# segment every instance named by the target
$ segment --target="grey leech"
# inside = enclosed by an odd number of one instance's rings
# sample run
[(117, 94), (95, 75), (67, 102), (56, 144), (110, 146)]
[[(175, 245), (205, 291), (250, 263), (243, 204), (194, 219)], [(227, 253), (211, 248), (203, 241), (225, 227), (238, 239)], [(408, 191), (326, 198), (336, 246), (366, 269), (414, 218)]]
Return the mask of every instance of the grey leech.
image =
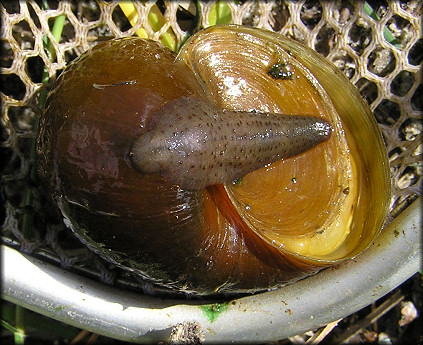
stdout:
[(167, 181), (187, 190), (200, 190), (211, 185), (234, 181), (253, 171), (279, 160), (297, 155), (310, 149), (329, 138), (332, 129), (328, 122), (320, 118), (312, 116), (297, 116), (277, 114), (225, 110), (217, 109), (203, 99), (183, 97), (169, 102), (159, 109), (145, 132), (135, 139), (130, 150), (130, 155), (133, 166), (140, 172), (146, 174), (161, 174)]

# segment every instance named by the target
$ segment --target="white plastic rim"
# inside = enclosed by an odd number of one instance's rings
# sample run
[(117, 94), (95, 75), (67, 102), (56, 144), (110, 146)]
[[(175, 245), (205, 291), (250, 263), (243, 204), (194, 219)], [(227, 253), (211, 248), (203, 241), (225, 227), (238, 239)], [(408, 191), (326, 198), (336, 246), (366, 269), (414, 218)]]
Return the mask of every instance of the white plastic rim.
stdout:
[(402, 213), (386, 228), (369, 249), (355, 259), (347, 261), (335, 268), (326, 269), (315, 275), (277, 290), (228, 301), (213, 309), (215, 301), (185, 301), (159, 298), (119, 290), (79, 276), (21, 253), (2, 244), (2, 298), (11, 302), (65, 323), (112, 338), (139, 343), (167, 342), (178, 325), (196, 322), (198, 335), (205, 343), (259, 343), (279, 340), (314, 329), (352, 314), (388, 293), (421, 269), (422, 256), (421, 221), (422, 198), (420, 197)]

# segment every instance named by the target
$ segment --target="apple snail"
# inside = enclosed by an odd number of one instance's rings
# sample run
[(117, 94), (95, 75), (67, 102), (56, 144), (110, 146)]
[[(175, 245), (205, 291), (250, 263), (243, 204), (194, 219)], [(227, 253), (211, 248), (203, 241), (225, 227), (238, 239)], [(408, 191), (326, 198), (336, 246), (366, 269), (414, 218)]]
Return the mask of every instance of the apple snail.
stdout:
[(351, 258), (366, 249), (381, 230), (388, 210), (390, 191), (388, 162), (382, 138), (372, 114), (352, 84), (324, 58), (301, 44), (265, 30), (230, 25), (211, 27), (194, 34), (176, 54), (156, 42), (139, 38), (115, 39), (98, 44), (70, 64), (57, 79), (48, 97), (44, 114), (41, 118), (37, 142), (37, 168), (39, 175), (58, 207), (68, 227), (91, 249), (106, 259), (140, 276), (147, 281), (181, 292), (201, 294), (255, 292), (275, 288), (298, 280), (343, 260)]

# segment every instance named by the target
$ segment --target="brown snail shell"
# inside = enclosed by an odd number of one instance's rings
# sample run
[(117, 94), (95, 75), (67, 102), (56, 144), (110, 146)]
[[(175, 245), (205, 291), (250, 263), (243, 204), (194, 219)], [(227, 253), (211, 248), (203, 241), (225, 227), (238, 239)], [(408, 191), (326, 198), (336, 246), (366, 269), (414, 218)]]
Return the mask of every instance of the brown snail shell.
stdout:
[[(135, 38), (108, 41), (100, 44), (82, 56), (62, 73), (49, 96), (45, 113), (41, 120), (37, 146), (39, 174), (47, 184), (68, 225), (91, 248), (107, 259), (139, 274), (148, 280), (178, 290), (206, 294), (218, 292), (252, 292), (276, 287), (302, 278), (332, 264), (353, 256), (368, 247), (382, 226), (389, 202), (389, 172), (384, 146), (372, 115), (352, 85), (320, 56), (302, 45), (266, 31), (235, 26), (222, 26), (207, 29), (196, 34), (187, 41), (178, 56), (154, 42)], [(165, 104), (184, 97), (207, 99), (218, 108), (236, 111), (252, 111), (293, 115), (312, 115), (327, 120), (333, 128), (330, 139), (303, 154), (268, 165), (243, 177), (236, 184), (214, 185), (198, 191), (181, 189), (158, 174), (140, 174), (133, 166), (130, 155), (132, 142), (146, 130), (154, 114)]]

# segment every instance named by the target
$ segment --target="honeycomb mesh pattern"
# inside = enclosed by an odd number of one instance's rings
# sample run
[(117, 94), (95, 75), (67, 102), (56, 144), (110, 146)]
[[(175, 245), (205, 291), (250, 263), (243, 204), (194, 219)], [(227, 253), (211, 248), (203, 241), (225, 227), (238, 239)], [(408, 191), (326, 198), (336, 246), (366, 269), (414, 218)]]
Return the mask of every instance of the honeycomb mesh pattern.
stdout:
[[(124, 279), (126, 273), (117, 274), (118, 269), (85, 250), (79, 243), (70, 240), (62, 224), (55, 222), (53, 216), (46, 213), (43, 198), (37, 187), (28, 182), (32, 163), (30, 151), (36, 131), (36, 120), (39, 115), (39, 94), (48, 87), (42, 80), (44, 67), (51, 83), (68, 63), (98, 42), (115, 37), (134, 36), (138, 29), (144, 28), (149, 38), (159, 41), (166, 32), (173, 32), (177, 45), (181, 44), (192, 32), (211, 25), (211, 13), (217, 2), (134, 2), (139, 18), (134, 27), (129, 24), (118, 3), (101, 1), (49, 2), (50, 9), (42, 9), (37, 1), (5, 2), (0, 7), (2, 19), (1, 92), (2, 103), (1, 130), (2, 180), (2, 193), (4, 200), (2, 208), (3, 242), (33, 253), (42, 253), (44, 258), (60, 263), (64, 267), (87, 270), (107, 283), (116, 283), (116, 277)], [(422, 109), (421, 56), (422, 40), (420, 30), (422, 4), (417, 1), (395, 2), (379, 1), (379, 7), (369, 14), (367, 2), (329, 1), (225, 2), (226, 10), (230, 11), (230, 22), (275, 31), (304, 43), (334, 63), (356, 86), (373, 111), (385, 140), (390, 162), (393, 190), (390, 219), (397, 215), (422, 193)], [(155, 32), (149, 23), (147, 14), (157, 5), (164, 15), (164, 25)], [(54, 18), (65, 15), (65, 24), (60, 42), (55, 41), (52, 32)], [(29, 233), (21, 231), (30, 214), (35, 225)], [(51, 54), (44, 48), (46, 36), (51, 43)], [(87, 259), (93, 262), (91, 272), (86, 263)], [(149, 289), (148, 285), (142, 284), (142, 290)]]

